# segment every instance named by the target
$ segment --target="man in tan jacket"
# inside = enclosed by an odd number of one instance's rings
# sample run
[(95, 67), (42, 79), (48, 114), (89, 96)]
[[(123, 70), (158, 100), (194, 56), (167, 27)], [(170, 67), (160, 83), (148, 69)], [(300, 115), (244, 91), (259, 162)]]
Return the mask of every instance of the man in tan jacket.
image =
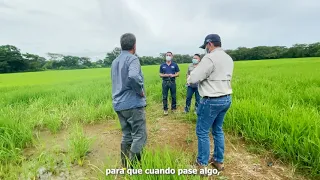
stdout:
[[(196, 164), (200, 166), (206, 166), (210, 163), (220, 171), (224, 169), (223, 163), (224, 157), (224, 134), (222, 129), (224, 118), (231, 104), (231, 93), (232, 95), (231, 80), (234, 66), (232, 58), (221, 48), (221, 40), (219, 35), (215, 34), (211, 34), (206, 37), (204, 43), (200, 48), (205, 49), (206, 50), (206, 54), (196, 68), (191, 73), (187, 81), (189, 84), (199, 83), (199, 93), (202, 98), (199, 105), (197, 112), (198, 117), (197, 118), (196, 132), (198, 139), (198, 154)], [(214, 140), (214, 152), (213, 156), (209, 161), (210, 151), (209, 129), (212, 128), (212, 133)]]

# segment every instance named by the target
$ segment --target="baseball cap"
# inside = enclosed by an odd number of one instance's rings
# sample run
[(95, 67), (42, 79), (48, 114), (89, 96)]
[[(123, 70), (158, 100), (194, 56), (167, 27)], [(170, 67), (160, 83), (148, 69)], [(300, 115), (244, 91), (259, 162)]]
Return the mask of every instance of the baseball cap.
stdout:
[(204, 42), (204, 44), (198, 48), (200, 48), (205, 49), (205, 45), (206, 47), (207, 43), (212, 42), (221, 42), (220, 36), (217, 34), (210, 34), (206, 36)]

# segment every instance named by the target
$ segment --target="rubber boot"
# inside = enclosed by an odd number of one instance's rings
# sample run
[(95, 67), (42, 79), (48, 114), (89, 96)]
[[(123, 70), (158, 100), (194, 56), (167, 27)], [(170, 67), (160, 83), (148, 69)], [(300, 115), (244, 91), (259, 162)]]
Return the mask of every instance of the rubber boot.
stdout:
[(138, 165), (140, 164), (141, 166), (141, 153), (136, 153), (130, 152), (130, 166), (132, 169)]
[(129, 152), (130, 152), (131, 144), (121, 144), (121, 159), (122, 167), (124, 168), (128, 168)]

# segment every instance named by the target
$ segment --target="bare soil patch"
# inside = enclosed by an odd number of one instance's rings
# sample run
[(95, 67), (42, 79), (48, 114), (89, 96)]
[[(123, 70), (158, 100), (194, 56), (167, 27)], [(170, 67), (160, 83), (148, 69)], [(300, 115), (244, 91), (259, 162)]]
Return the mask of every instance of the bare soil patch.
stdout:
[[(73, 165), (68, 171), (68, 176), (52, 176), (51, 179), (97, 179), (97, 177), (103, 177), (106, 168), (115, 168), (120, 166), (120, 153), (121, 131), (119, 123), (116, 121), (107, 121), (91, 125), (84, 125), (85, 134), (93, 139), (91, 150), (86, 159), (84, 166)], [(215, 179), (274, 179), (305, 179), (304, 177), (294, 174), (293, 169), (287, 165), (268, 157), (265, 155), (258, 155), (251, 153), (246, 150), (246, 144), (237, 137), (227, 134), (226, 133), (225, 138), (226, 147), (225, 148), (225, 171), (221, 173), (220, 177), (212, 177)], [(171, 116), (161, 117), (151, 119), (147, 124), (148, 132), (148, 142), (147, 147), (152, 148), (157, 146), (173, 148), (180, 151), (186, 152), (195, 159), (197, 152), (197, 140), (195, 132), (195, 124), (174, 120)], [(25, 150), (25, 156), (31, 158), (41, 151), (58, 151), (67, 154), (68, 150), (68, 130), (64, 130), (56, 134), (51, 134), (50, 132), (44, 131), (39, 134), (39, 143), (36, 148), (28, 149)], [(212, 145), (212, 136), (211, 143)]]

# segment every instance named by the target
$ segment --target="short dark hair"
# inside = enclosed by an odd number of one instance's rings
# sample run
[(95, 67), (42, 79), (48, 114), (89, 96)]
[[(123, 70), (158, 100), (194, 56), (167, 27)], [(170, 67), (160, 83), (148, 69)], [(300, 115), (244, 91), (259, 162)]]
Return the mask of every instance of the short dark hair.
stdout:
[(216, 47), (221, 47), (221, 42), (212, 42), (215, 48)]
[(201, 58), (200, 54), (194, 54), (194, 56), (199, 56), (197, 57)]
[(165, 54), (171, 53), (169, 54), (173, 55), (173, 53), (169, 51)]
[(120, 39), (121, 49), (124, 50), (131, 50), (133, 49), (135, 44), (136, 44), (136, 38), (134, 34), (130, 33), (126, 33), (122, 35)]

